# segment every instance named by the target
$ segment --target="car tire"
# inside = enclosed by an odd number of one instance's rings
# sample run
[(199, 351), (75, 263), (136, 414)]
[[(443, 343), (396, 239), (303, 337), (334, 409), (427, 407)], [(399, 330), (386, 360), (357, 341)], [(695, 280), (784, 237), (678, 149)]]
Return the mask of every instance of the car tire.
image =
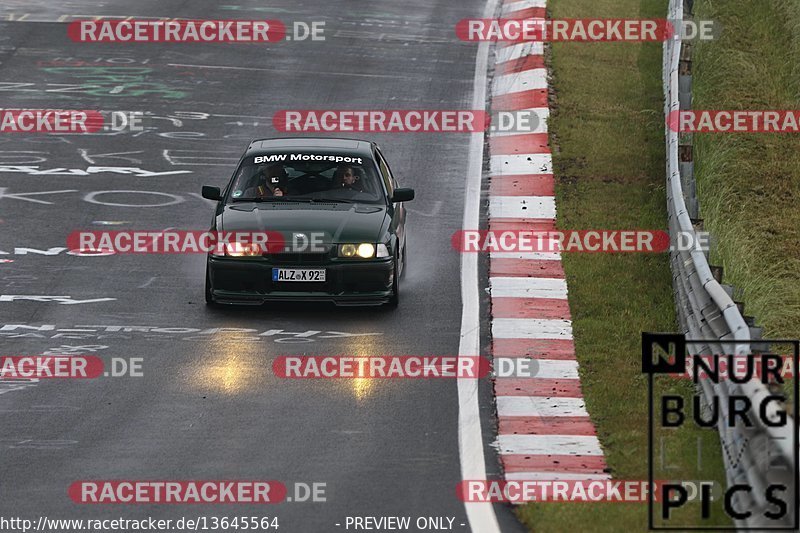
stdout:
[(216, 306), (216, 301), (213, 296), (210, 280), (208, 273), (206, 271), (205, 290), (205, 299), (206, 305), (211, 306)]
[(395, 257), (394, 266), (395, 266), (394, 271), (393, 281), (392, 288), (392, 294), (386, 306), (393, 309), (398, 307), (399, 303), (399, 277), (398, 272), (399, 262), (396, 255)]

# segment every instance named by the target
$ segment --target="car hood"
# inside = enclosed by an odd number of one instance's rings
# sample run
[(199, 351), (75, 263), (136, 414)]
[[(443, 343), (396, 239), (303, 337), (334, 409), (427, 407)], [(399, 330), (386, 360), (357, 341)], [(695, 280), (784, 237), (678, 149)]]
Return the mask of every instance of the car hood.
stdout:
[(302, 233), (307, 234), (324, 233), (323, 242), (328, 243), (357, 242), (380, 243), (387, 214), (386, 206), (366, 204), (312, 204), (281, 202), (270, 202), (256, 203), (245, 202), (226, 205), (223, 210), (219, 227), (222, 231), (276, 231), (284, 233)]

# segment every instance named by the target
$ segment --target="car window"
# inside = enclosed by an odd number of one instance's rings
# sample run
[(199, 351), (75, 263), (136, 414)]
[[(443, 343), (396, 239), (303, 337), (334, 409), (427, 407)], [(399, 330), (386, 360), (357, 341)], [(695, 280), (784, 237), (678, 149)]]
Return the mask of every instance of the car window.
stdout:
[(269, 154), (246, 157), (236, 172), (231, 189), (230, 200), (235, 201), (261, 200), (276, 197), (303, 199), (350, 201), (364, 203), (384, 203), (384, 194), (373, 161), (359, 156), (325, 155), (307, 153), (293, 154)]
[(380, 151), (376, 149), (376, 153), (377, 159), (379, 166), (389, 197), (391, 197), (396, 186), (391, 172)]

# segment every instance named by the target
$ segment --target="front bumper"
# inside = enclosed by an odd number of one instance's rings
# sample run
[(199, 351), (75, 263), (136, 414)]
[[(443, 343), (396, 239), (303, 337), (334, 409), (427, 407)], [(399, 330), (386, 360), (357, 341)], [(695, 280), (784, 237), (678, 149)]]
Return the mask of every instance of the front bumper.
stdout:
[[(354, 260), (330, 261), (323, 264), (298, 264), (274, 263), (263, 258), (229, 258), (208, 256), (207, 271), (214, 299), (217, 303), (258, 305), (271, 301), (299, 301), (332, 302), (338, 305), (382, 305), (390, 300), (395, 273), (393, 258), (360, 261)], [(272, 281), (272, 268), (324, 268), (326, 272), (326, 282), (282, 282)]]

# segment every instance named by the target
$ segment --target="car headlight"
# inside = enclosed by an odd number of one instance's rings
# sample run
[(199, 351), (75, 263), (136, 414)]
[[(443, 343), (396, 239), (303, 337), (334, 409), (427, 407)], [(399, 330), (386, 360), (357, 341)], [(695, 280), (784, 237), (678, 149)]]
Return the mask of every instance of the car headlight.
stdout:
[(344, 244), (339, 246), (339, 257), (353, 257), (356, 255), (357, 249), (356, 245), (352, 244)]
[(382, 243), (377, 245), (377, 257), (380, 258), (386, 258), (390, 257), (390, 256), (387, 245)]
[[(339, 257), (352, 258), (356, 257), (366, 259), (374, 258), (376, 255), (376, 246), (371, 243), (361, 243), (357, 244), (343, 244), (339, 245), (338, 250)], [(379, 245), (379, 251), (381, 246)]]
[(357, 251), (357, 255), (362, 258), (371, 258), (375, 256), (375, 245), (367, 243), (359, 244)]
[(254, 257), (262, 255), (262, 250), (260, 245), (256, 243), (247, 243), (233, 242), (225, 244), (225, 256), (232, 257)]

